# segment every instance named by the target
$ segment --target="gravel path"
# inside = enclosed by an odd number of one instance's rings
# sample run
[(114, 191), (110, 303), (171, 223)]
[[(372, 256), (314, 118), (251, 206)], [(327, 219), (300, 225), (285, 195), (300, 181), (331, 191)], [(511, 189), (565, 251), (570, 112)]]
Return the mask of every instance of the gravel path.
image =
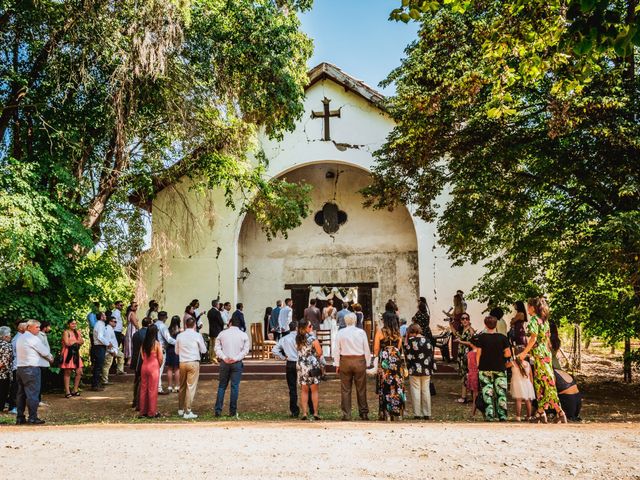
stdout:
[(183, 478), (250, 479), (314, 479), (359, 478), (420, 479), (502, 478), (506, 473), (512, 478), (547, 478), (640, 479), (640, 424), (545, 425), (509, 424), (397, 424), (370, 422), (336, 423), (240, 423), (57, 426), (0, 428), (0, 459), (3, 470), (13, 478), (48, 479), (93, 478), (179, 479)]

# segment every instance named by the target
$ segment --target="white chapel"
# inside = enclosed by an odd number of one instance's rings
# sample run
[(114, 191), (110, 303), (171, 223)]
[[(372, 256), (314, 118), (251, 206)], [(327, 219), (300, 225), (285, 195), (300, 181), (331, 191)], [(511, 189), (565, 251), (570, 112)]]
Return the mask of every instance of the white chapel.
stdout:
[[(268, 158), (268, 178), (284, 178), (288, 181), (312, 186), (311, 215), (285, 237), (268, 240), (253, 216), (226, 206), (223, 191), (202, 192), (192, 189), (188, 180), (167, 187), (158, 193), (152, 204), (152, 247), (143, 258), (143, 273), (138, 292), (139, 301), (155, 298), (170, 315), (181, 314), (192, 299), (200, 299), (201, 308), (208, 309), (212, 300), (243, 302), (247, 324), (262, 322), (266, 307), (275, 305), (275, 300), (290, 297), (294, 300), (294, 311), (299, 317), (311, 298), (357, 298), (367, 318), (376, 319), (389, 298), (398, 304), (400, 317), (409, 321), (415, 312), (419, 295), (427, 298), (433, 324), (442, 323), (442, 310), (448, 310), (457, 288), (468, 292), (482, 272), (481, 267), (471, 266), (452, 268), (444, 250), (438, 246), (435, 224), (427, 223), (413, 215), (410, 205), (393, 211), (365, 209), (359, 190), (368, 184), (376, 150), (381, 147), (395, 124), (382, 107), (383, 95), (330, 63), (322, 63), (309, 71), (304, 114), (292, 132), (286, 133), (280, 142), (260, 136), (257, 142)], [(470, 301), (468, 310), (477, 325), (483, 306)]]

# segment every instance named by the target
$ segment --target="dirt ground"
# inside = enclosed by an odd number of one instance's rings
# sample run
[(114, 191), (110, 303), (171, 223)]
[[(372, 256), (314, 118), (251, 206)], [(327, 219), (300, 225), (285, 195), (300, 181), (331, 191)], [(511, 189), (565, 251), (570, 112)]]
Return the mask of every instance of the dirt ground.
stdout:
[(289, 479), (380, 478), (425, 479), (502, 478), (506, 475), (533, 478), (640, 479), (640, 466), (636, 460), (640, 454), (640, 424), (594, 424), (570, 425), (413, 423), (354, 422), (274, 423), (239, 421), (241, 422), (131, 425), (84, 425), (80, 426), (4, 427), (0, 436), (0, 458), (4, 472), (11, 472), (11, 478), (55, 479), (80, 478), (129, 478), (142, 479), (173, 478), (223, 478), (227, 480), (265, 478)]
[[(640, 392), (640, 383), (626, 385), (608, 374), (577, 378), (584, 396), (583, 423), (567, 425), (534, 425), (513, 422), (513, 405), (509, 404), (511, 421), (505, 424), (484, 424), (480, 415), (470, 420), (470, 406), (455, 403), (460, 384), (457, 378), (435, 378), (437, 394), (433, 399), (431, 422), (411, 420), (411, 400), (407, 406), (407, 418), (401, 424), (372, 421), (340, 422), (338, 380), (323, 382), (320, 387), (320, 413), (323, 421), (305, 422), (288, 418), (288, 395), (284, 374), (282, 380), (243, 381), (240, 388), (239, 421), (225, 416), (215, 420), (212, 412), (217, 386), (217, 380), (200, 381), (193, 410), (201, 416), (189, 422), (177, 417), (177, 393), (160, 397), (159, 408), (164, 416), (157, 420), (138, 420), (130, 406), (132, 384), (115, 383), (99, 394), (85, 390), (81, 397), (66, 399), (59, 394), (45, 394), (43, 400), (49, 404), (39, 412), (48, 424), (40, 427), (12, 426), (15, 416), (0, 413), (0, 462), (16, 478), (66, 479), (74, 468), (74, 478), (126, 477), (140, 479), (165, 477), (180, 478), (223, 478), (227, 480), (268, 477), (281, 479), (384, 478), (423, 479), (498, 478), (503, 475), (541, 478), (640, 479)], [(377, 400), (371, 378), (368, 385), (370, 416), (376, 418)], [(227, 393), (225, 413), (229, 410)]]
[[(116, 383), (107, 387), (104, 392), (83, 391), (82, 396), (66, 399), (60, 394), (45, 394), (42, 400), (50, 405), (42, 408), (39, 415), (51, 424), (147, 422), (150, 420), (137, 420), (135, 411), (130, 408), (132, 396), (132, 383)], [(592, 382), (581, 381), (580, 386), (583, 396), (583, 410), (581, 415), (585, 422), (640, 422), (640, 384), (636, 383), (629, 385), (606, 379)], [(282, 421), (299, 422), (288, 417), (288, 390), (283, 376), (282, 380), (258, 380), (241, 382), (238, 412), (243, 420)], [(459, 380), (454, 377), (434, 378), (438, 394), (432, 399), (432, 422), (470, 421), (482, 422), (482, 417), (479, 413), (472, 420), (470, 406), (457, 404), (455, 400), (459, 395)], [(320, 384), (320, 416), (327, 421), (340, 420), (340, 384), (336, 378)], [(201, 416), (196, 422), (214, 420), (213, 411), (217, 389), (217, 380), (206, 380), (199, 383), (193, 410)], [(163, 415), (159, 422), (170, 422), (183, 421), (177, 417), (178, 394), (159, 396), (159, 410)], [(371, 419), (376, 418), (378, 405), (371, 377), (368, 383), (368, 399)], [(16, 417), (0, 413), (0, 424), (14, 423)], [(411, 422), (412, 412), (411, 398), (408, 399), (405, 421)], [(510, 418), (515, 415), (515, 406), (511, 402), (509, 408)], [(229, 391), (227, 391), (224, 414), (228, 412), (228, 401)], [(355, 418), (357, 418), (355, 398), (354, 394), (353, 405)], [(227, 420), (223, 416), (220, 421)]]

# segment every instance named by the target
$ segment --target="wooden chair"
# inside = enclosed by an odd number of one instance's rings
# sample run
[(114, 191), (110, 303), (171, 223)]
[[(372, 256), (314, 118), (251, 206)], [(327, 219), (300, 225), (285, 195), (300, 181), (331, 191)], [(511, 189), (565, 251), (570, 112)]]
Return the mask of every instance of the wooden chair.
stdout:
[(262, 329), (263, 325), (259, 323), (253, 323), (251, 326), (251, 333), (252, 347), (251, 352), (252, 358), (258, 358), (262, 359), (269, 358), (272, 354), (272, 350), (276, 343), (274, 340), (265, 340)]
[(322, 348), (323, 355), (325, 351), (325, 347), (328, 348), (329, 355), (325, 355), (325, 357), (332, 357), (332, 346), (331, 329), (324, 330), (320, 329), (315, 332), (318, 340)]

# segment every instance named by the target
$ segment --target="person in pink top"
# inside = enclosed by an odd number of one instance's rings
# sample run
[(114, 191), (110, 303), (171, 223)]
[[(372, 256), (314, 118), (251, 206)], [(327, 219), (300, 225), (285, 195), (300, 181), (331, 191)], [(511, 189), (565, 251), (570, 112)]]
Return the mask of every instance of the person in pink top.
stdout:
[(155, 324), (148, 327), (142, 346), (141, 356), (143, 361), (141, 371), (141, 376), (139, 396), (139, 410), (140, 414), (138, 418), (156, 418), (161, 416), (157, 410), (158, 394), (158, 385), (160, 366), (163, 360), (163, 354), (161, 346), (157, 339), (158, 333), (157, 327)]
[[(79, 352), (81, 346), (84, 342), (83, 338), (77, 327), (77, 321), (72, 319), (67, 322), (67, 327), (63, 333), (62, 338), (62, 347), (61, 354), (62, 362), (60, 366), (64, 373), (63, 377), (65, 394), (65, 398), (80, 395), (79, 388), (80, 381), (82, 377), (83, 367), (83, 362)], [(74, 388), (73, 392), (70, 391), (70, 381), (71, 373), (75, 371)]]

